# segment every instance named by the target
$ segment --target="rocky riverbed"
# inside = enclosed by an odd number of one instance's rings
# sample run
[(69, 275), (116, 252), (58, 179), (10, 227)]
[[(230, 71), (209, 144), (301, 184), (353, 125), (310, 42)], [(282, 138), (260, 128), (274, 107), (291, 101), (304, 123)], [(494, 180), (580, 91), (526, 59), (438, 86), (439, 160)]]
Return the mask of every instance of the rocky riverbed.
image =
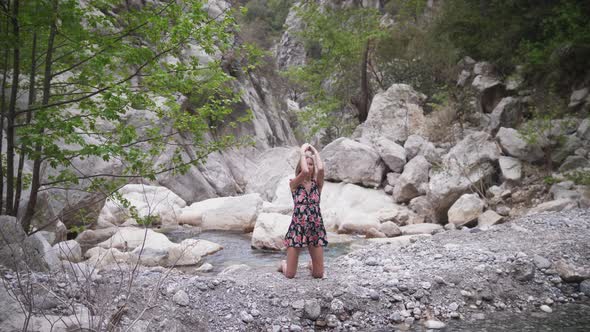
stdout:
[[(115, 268), (98, 271), (88, 278), (70, 273), (53, 275), (38, 273), (23, 276), (7, 269), (2, 272), (9, 290), (30, 284), (37, 307), (31, 324), (40, 328), (47, 327), (48, 317), (66, 317), (70, 324), (83, 326), (112, 323), (123, 331), (299, 331), (318, 329), (352, 331), (413, 330), (442, 327), (455, 330), (494, 317), (544, 317), (553, 311), (577, 310), (587, 315), (576, 313), (577, 319), (569, 329), (582, 331), (590, 328), (588, 307), (590, 292), (590, 210), (572, 210), (566, 212), (537, 214), (492, 227), (484, 231), (477, 228), (445, 231), (429, 236), (416, 236), (406, 245), (381, 239), (372, 244), (327, 262), (325, 279), (313, 279), (304, 267), (307, 262), (301, 260), (297, 278), (287, 279), (270, 268), (253, 268), (243, 265), (232, 266), (217, 274), (172, 269), (139, 267), (133, 274), (133, 266), (121, 265)], [(0, 331), (18, 329), (24, 318), (15, 300), (3, 294), (0, 317)]]

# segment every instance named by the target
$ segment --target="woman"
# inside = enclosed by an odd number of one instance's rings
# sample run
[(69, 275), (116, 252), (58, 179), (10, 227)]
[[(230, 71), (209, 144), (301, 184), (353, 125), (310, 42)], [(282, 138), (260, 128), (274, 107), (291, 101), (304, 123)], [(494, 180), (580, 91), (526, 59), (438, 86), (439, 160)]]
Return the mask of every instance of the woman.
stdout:
[[(320, 210), (320, 196), (324, 181), (324, 173), (323, 164), (317, 150), (306, 142), (300, 149), (301, 157), (295, 171), (295, 178), (290, 180), (289, 184), (294, 202), (294, 209), (292, 219), (284, 241), (287, 248), (287, 260), (282, 260), (279, 270), (288, 278), (293, 278), (296, 273), (300, 249), (307, 246), (311, 259), (309, 266), (313, 278), (322, 278), (324, 274), (323, 249), (328, 243), (325, 229)], [(306, 155), (307, 151), (311, 151), (311, 155)]]

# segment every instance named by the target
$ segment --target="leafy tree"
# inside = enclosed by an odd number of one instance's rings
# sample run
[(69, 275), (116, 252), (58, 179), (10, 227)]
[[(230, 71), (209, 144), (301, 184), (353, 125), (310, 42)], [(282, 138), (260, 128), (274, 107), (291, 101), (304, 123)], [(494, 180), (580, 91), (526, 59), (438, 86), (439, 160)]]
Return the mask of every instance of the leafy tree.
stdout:
[(375, 46), (384, 35), (384, 29), (380, 24), (381, 15), (378, 10), (362, 8), (341, 8), (321, 7), (317, 3), (308, 2), (297, 10), (305, 25), (305, 29), (301, 33), (308, 55), (307, 64), (301, 67), (291, 68), (287, 74), (295, 84), (303, 88), (307, 95), (307, 105), (301, 116), (302, 125), (311, 129), (309, 134), (314, 135), (321, 129), (333, 126), (342, 132), (350, 121), (341, 115), (355, 109), (358, 121), (363, 122), (367, 117), (373, 93), (371, 78), (371, 67)]
[[(182, 172), (202, 160), (208, 153), (236, 143), (235, 137), (225, 136), (212, 141), (205, 139), (204, 134), (222, 123), (239, 97), (231, 86), (232, 77), (222, 70), (219, 62), (201, 63), (196, 56), (181, 56), (188, 45), (197, 45), (209, 55), (223, 53), (233, 46), (232, 32), (235, 28), (235, 21), (230, 10), (211, 18), (200, 0), (156, 1), (136, 6), (119, 0), (49, 0), (29, 1), (13, 0), (0, 2), (0, 30), (2, 82), (0, 132), (6, 138), (5, 167), (0, 168), (2, 177), (0, 213), (17, 216), (22, 199), (28, 201), (25, 212), (20, 218), (25, 230), (29, 230), (40, 190), (84, 186), (83, 190), (112, 192), (131, 178), (155, 179), (158, 174), (169, 171)], [(181, 147), (176, 148), (172, 165), (154, 166), (151, 160), (162, 153), (175, 137), (181, 135), (191, 137), (199, 153), (189, 160), (182, 157)], [(83, 174), (73, 167), (74, 161), (91, 159), (120, 160), (123, 169), (111, 174)], [(126, 119), (133, 112), (141, 112), (146, 126), (137, 128)], [(177, 101), (181, 93), (199, 101), (185, 109)], [(28, 176), (30, 180), (29, 197), (22, 197)], [(25, 160), (33, 163), (30, 175), (24, 172)], [(181, 61), (168, 61), (169, 57), (185, 59)], [(46, 166), (50, 170), (45, 177), (42, 171)], [(171, 130), (160, 128), (165, 123)]]

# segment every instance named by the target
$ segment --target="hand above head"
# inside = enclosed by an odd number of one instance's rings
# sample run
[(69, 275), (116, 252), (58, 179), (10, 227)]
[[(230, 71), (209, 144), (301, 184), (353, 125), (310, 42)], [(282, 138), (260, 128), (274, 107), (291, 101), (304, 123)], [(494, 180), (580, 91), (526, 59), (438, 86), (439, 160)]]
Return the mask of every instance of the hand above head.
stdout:
[(302, 151), (304, 152), (310, 149), (311, 145), (308, 143), (304, 143), (303, 145), (302, 143), (301, 150)]

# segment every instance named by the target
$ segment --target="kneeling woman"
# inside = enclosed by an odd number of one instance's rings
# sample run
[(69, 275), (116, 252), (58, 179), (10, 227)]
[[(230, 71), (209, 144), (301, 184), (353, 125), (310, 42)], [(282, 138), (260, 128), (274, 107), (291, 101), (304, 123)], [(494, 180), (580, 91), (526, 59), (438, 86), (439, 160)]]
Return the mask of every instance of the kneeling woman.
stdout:
[[(294, 207), (292, 219), (284, 241), (287, 248), (287, 260), (282, 260), (279, 270), (288, 278), (293, 278), (296, 273), (300, 248), (307, 247), (311, 258), (310, 267), (312, 276), (316, 278), (322, 278), (324, 274), (323, 249), (328, 243), (325, 229), (320, 210), (320, 197), (324, 181), (324, 173), (323, 164), (317, 149), (306, 143), (301, 146), (301, 156), (295, 172), (295, 178), (290, 180), (290, 188), (294, 202)], [(311, 151), (311, 155), (306, 155), (307, 151)]]

